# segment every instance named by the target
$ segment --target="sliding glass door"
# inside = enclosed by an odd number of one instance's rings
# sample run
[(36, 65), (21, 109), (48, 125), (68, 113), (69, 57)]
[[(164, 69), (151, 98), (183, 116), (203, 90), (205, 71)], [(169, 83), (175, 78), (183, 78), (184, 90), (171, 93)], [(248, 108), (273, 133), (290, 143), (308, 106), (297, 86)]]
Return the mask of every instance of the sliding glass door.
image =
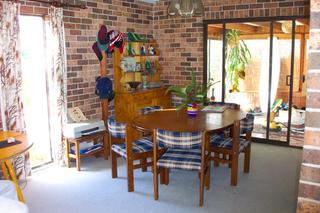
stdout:
[(306, 45), (308, 41), (308, 35), (309, 27), (307, 18), (291, 17), (287, 17), (282, 19), (270, 18), (273, 20), (266, 20), (262, 18), (256, 19), (227, 20), (205, 21), (205, 42), (206, 48), (204, 52), (205, 56), (205, 72), (204, 76), (207, 81), (211, 78), (215, 80), (220, 80), (221, 84), (215, 85), (207, 95), (211, 98), (213, 90), (217, 101), (231, 102), (240, 104), (242, 110), (254, 115), (255, 119), (253, 137), (263, 139), (269, 142), (287, 145), (301, 146), (303, 142), (304, 116), (305, 104), (305, 87), (304, 78), (306, 70)]

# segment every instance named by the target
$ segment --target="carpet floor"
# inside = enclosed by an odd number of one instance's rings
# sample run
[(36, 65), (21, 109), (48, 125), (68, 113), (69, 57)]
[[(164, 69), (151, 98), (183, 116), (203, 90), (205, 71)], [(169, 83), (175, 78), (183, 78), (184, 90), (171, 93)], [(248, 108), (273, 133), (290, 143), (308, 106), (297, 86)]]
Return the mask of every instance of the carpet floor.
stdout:
[(135, 171), (135, 192), (127, 193), (126, 168), (125, 161), (119, 158), (118, 179), (111, 179), (111, 165), (110, 160), (105, 161), (101, 158), (89, 158), (81, 160), (82, 171), (77, 173), (74, 162), (71, 168), (52, 166), (33, 173), (27, 180), (27, 184), (23, 191), (26, 201), (31, 213), (87, 213), (146, 212), (172, 212), (176, 213), (197, 212), (226, 213), (294, 213), (296, 208), (299, 174), (302, 151), (297, 149), (255, 143), (252, 147), (251, 172), (245, 175), (242, 171), (243, 165), (243, 156), (240, 157), (239, 166), (238, 186), (230, 187), (230, 170), (226, 166), (212, 167), (211, 174), (211, 187), (209, 191), (205, 191), (205, 200), (204, 207), (198, 207), (199, 193), (199, 181), (197, 172), (177, 170), (171, 171), (169, 185), (159, 185), (159, 201), (153, 201), (153, 181), (151, 172)]

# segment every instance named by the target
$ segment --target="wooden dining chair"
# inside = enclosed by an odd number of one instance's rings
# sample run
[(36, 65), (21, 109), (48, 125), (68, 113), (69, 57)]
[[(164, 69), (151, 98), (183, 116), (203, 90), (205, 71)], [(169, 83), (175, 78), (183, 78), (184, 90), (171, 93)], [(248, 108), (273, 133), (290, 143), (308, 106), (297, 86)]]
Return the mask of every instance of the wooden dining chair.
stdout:
[[(134, 191), (134, 169), (140, 168), (144, 171), (146, 171), (148, 166), (152, 166), (152, 161), (148, 162), (147, 163), (147, 159), (153, 157), (153, 145), (151, 137), (143, 137), (136, 140), (132, 140), (136, 137), (133, 134), (134, 129), (129, 125), (122, 123), (117, 122), (114, 117), (109, 117), (108, 122), (108, 126), (110, 141), (111, 150), (112, 172), (112, 178), (118, 178), (117, 167), (117, 157), (122, 156), (125, 160), (126, 158), (127, 170), (128, 192)], [(139, 163), (133, 163), (137, 160), (139, 160)]]
[(213, 154), (211, 158), (214, 162), (215, 166), (219, 166), (219, 163), (227, 163), (231, 169), (231, 186), (237, 186), (238, 162), (239, 154), (244, 152), (244, 172), (249, 174), (250, 166), (251, 144), (251, 135), (253, 130), (254, 120), (254, 116), (248, 113), (245, 118), (239, 121), (235, 121), (231, 129), (229, 136), (217, 134), (210, 136), (210, 149)]
[[(208, 142), (206, 134), (201, 132), (176, 132), (157, 129), (153, 131), (153, 140), (154, 144), (153, 148), (154, 152), (153, 151), (154, 159), (153, 164), (154, 186), (154, 199), (158, 201), (158, 175), (160, 172), (160, 182), (165, 184), (169, 184), (169, 169), (173, 169), (194, 170), (199, 171), (200, 181), (200, 192), (199, 205), (203, 207), (204, 193), (204, 185), (208, 190), (210, 186), (210, 152), (206, 143)], [(167, 147), (166, 153), (162, 154), (158, 152), (158, 145)]]

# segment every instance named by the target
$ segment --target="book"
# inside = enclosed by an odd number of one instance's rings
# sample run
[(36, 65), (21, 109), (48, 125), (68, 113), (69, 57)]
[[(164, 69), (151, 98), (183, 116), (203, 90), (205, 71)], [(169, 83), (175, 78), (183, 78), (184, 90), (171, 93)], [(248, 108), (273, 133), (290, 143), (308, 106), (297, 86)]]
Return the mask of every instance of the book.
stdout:
[(224, 112), (227, 108), (227, 106), (216, 106), (210, 105), (205, 107), (201, 110), (207, 112), (215, 112), (220, 113)]

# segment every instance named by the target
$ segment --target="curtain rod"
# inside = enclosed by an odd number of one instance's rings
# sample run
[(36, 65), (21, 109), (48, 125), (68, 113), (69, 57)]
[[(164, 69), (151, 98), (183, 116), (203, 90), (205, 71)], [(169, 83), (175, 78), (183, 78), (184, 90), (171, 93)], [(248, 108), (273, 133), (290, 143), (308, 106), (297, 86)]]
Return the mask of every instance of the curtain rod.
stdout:
[[(66, 3), (61, 2), (57, 0), (46, 1), (42, 0), (27, 0), (30, 1), (35, 2), (48, 4), (55, 7), (59, 7), (63, 8), (67, 7), (76, 8), (85, 9), (88, 8), (84, 5), (78, 5)], [(18, 3), (20, 1), (18, 0), (4, 0), (6, 1), (10, 1)]]

